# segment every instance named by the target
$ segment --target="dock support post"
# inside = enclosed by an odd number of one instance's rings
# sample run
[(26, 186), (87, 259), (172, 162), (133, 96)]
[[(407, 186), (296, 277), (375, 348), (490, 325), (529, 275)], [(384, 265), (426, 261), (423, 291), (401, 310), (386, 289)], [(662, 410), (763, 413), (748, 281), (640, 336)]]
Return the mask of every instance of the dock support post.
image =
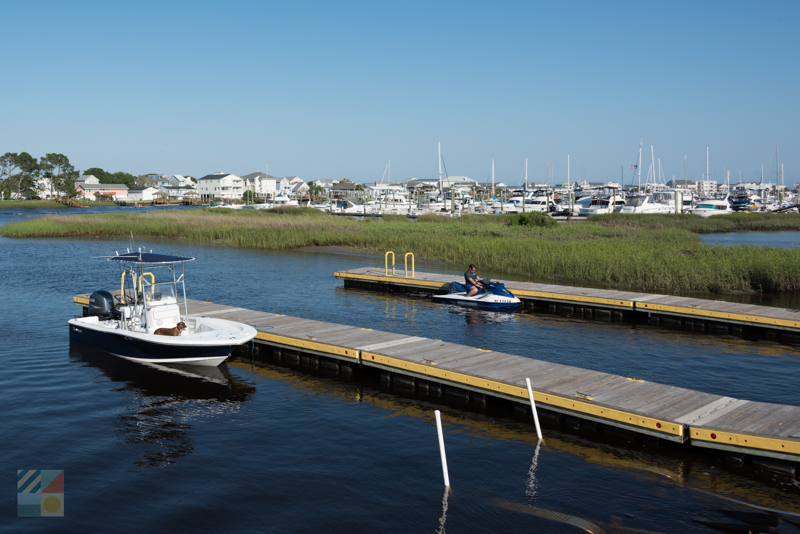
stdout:
[(450, 487), (448, 470), (447, 465), (444, 443), (443, 438), (443, 434), (441, 422), (440, 411), (435, 409), (435, 416), (436, 420), (437, 430), (442, 466), (445, 487), (448, 488)]
[(533, 416), (536, 428), (538, 439), (542, 441), (542, 435), (540, 425), (533, 395), (531, 383), (529, 378), (526, 378), (526, 383), (529, 395), (530, 402)]

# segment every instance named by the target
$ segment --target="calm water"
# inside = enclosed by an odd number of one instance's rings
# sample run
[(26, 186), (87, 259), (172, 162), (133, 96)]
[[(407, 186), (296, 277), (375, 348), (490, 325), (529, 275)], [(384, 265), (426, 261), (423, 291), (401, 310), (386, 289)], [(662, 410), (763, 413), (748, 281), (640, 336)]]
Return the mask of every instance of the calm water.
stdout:
[(732, 245), (747, 245), (758, 246), (785, 247), (787, 248), (800, 246), (800, 232), (794, 231), (785, 231), (781, 232), (742, 232), (711, 234), (703, 234), (699, 237), (707, 244)]
[[(546, 443), (537, 451), (535, 430), (528, 420), (473, 413), (455, 406), (437, 406), (377, 389), (373, 384), (298, 373), (243, 359), (221, 366), (216, 373), (199, 376), (192, 366), (167, 372), (121, 361), (108, 355), (69, 344), (66, 320), (81, 310), (72, 304), (73, 294), (118, 287), (118, 269), (94, 257), (113, 254), (113, 240), (0, 240), (0, 301), (4, 371), (0, 377), (1, 429), (0, 451), (7, 482), (0, 517), (0, 530), (19, 532), (176, 531), (221, 532), (582, 532), (579, 528), (554, 521), (556, 512), (601, 526), (607, 533), (633, 527), (658, 532), (705, 531), (693, 519), (723, 519), (715, 509), (748, 509), (730, 499), (800, 512), (800, 490), (796, 482), (726, 465), (713, 454), (636, 443), (544, 424)], [(158, 251), (196, 256), (187, 269), (190, 298), (455, 342), (753, 400), (799, 404), (800, 351), (782, 345), (529, 314), (497, 314), (453, 309), (424, 299), (344, 289), (333, 271), (382, 263), (382, 258), (332, 251), (258, 252), (153, 240), (138, 243)], [(17, 518), (13, 481), (16, 469), (65, 469), (65, 518)], [(432, 410), (442, 409), (452, 492), (443, 502), (441, 469)], [(443, 271), (443, 265), (418, 263), (417, 270)]]

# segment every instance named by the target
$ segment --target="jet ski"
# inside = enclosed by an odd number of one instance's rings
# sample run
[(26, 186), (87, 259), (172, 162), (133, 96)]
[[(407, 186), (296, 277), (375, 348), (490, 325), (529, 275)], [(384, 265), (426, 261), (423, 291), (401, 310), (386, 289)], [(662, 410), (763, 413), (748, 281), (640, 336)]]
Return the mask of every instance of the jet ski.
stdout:
[(451, 282), (449, 288), (449, 293), (432, 296), (435, 302), (454, 304), (473, 307), (490, 309), (507, 308), (514, 308), (518, 307), (520, 300), (507, 290), (502, 282), (496, 281), (492, 281), (484, 279), (483, 281), (484, 287), (480, 289), (474, 296), (467, 297), (468, 292), (465, 284), (455, 282)]

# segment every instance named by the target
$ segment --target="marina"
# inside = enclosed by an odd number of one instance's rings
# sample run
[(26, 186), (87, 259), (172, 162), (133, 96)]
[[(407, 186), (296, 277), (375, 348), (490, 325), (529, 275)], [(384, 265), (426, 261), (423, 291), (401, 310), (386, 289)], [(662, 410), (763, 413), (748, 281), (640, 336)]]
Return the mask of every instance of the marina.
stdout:
[[(778, 470), (793, 462), (683, 444), (573, 416), (549, 417), (547, 407), (539, 405), (545, 441), (539, 449), (525, 398), (486, 397), (485, 406), (456, 385), (445, 386), (439, 398), (435, 386), (411, 388), (411, 377), (356, 363), (320, 356), (291, 348), (257, 342), (254, 351), (238, 350), (218, 368), (168, 364), (156, 367), (127, 361), (68, 341), (66, 318), (81, 314), (73, 296), (98, 290), (97, 256), (107, 255), (112, 239), (4, 239), (2, 266), (17, 274), (1, 280), (0, 305), (15, 312), (2, 350), (9, 371), (1, 379), (11, 437), (0, 446), (10, 465), (36, 467), (45, 456), (67, 473), (67, 529), (99, 530), (108, 522), (106, 494), (115, 507), (114, 517), (144, 530), (182, 529), (259, 530), (267, 522), (276, 529), (330, 528), (331, 517), (344, 529), (396, 532), (419, 531), (445, 522), (448, 532), (534, 528), (547, 533), (580, 531), (553, 518), (588, 521), (611, 533), (623, 526), (659, 532), (683, 532), (698, 528), (693, 518), (719, 518), (719, 509), (756, 510), (753, 505), (800, 513), (794, 477)], [(760, 403), (794, 405), (800, 361), (790, 346), (611, 322), (590, 321), (525, 311), (502, 313), (432, 303), (431, 299), (343, 287), (331, 273), (370, 264), (377, 258), (354, 251), (315, 248), (268, 252), (152, 238), (139, 244), (203, 260), (191, 262), (189, 297), (189, 314), (214, 313), (249, 321), (246, 309), (300, 326), (295, 335), (307, 342), (336, 344), (332, 334), (423, 338), (470, 349), (473, 354), (530, 356), (541, 361)], [(444, 507), (433, 410), (441, 409), (453, 494)], [(303, 333), (300, 317), (313, 326), (323, 322), (333, 330), (325, 336)], [(420, 259), (415, 267), (425, 272), (447, 272), (444, 265)], [(18, 306), (18, 288), (25, 287), (36, 306)], [(51, 281), (36, 273), (65, 269), (61, 280)], [(82, 254), (66, 266), (59, 260), (78, 246)], [(21, 521), (17, 530), (36, 532), (36, 523)], [(363, 492), (371, 495), (370, 507), (352, 497)], [(392, 347), (371, 352), (395, 358)], [(4, 512), (13, 517), (13, 501)], [(141, 515), (142, 506), (156, 513)]]
[[(419, 336), (411, 336), (197, 301), (188, 301), (195, 315), (247, 323), (257, 329), (256, 342), (270, 346), (278, 359), (305, 360), (316, 366), (326, 366), (348, 373), (363, 367), (379, 371), (384, 382), (401, 381), (407, 388), (424, 390), (435, 399), (459, 394), (469, 403), (484, 405), (491, 399), (501, 399), (523, 406), (528, 397), (524, 378), (530, 378), (538, 406), (555, 417), (578, 418), (582, 425), (600, 425), (683, 444), (722, 450), (744, 463), (744, 454), (787, 462), (776, 467), (794, 475), (794, 465), (800, 458), (800, 407), (763, 403), (700, 392), (639, 379), (566, 366), (482, 348), (469, 347)], [(88, 309), (90, 295), (75, 295), (74, 303)]]

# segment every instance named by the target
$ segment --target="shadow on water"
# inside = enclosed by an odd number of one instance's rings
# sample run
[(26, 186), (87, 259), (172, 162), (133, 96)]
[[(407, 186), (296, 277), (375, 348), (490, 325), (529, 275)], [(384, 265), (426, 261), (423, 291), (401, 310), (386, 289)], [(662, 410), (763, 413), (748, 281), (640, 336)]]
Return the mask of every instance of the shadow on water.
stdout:
[(255, 394), (255, 388), (234, 379), (224, 363), (217, 367), (176, 364), (144, 364), (133, 362), (75, 342), (70, 342), (69, 360), (99, 369), (111, 382), (123, 384), (117, 391), (127, 391), (133, 394), (129, 397), (132, 404), (116, 417), (113, 423), (117, 434), (123, 443), (140, 447), (143, 451), (134, 464), (141, 468), (165, 466), (193, 453), (192, 420), (209, 415), (228, 414), (238, 411), (242, 403), (246, 402)]

